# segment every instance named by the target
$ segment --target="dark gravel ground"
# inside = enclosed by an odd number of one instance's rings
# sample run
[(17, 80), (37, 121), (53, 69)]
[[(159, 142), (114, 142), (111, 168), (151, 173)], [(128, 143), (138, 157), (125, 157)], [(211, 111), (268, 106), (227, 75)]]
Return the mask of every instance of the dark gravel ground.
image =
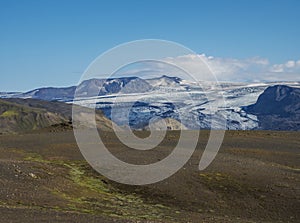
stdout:
[[(300, 132), (242, 131), (228, 131), (219, 153), (211, 165), (205, 171), (198, 171), (198, 166), (200, 158), (207, 141), (208, 131), (201, 131), (197, 148), (191, 159), (183, 168), (170, 178), (155, 184), (143, 186), (131, 186), (119, 184), (109, 180), (94, 171), (84, 160), (76, 144), (72, 131), (52, 132), (42, 131), (20, 135), (0, 135), (0, 222), (133, 222), (299, 222), (300, 204), (300, 179), (299, 175), (300, 171), (299, 153), (300, 149)], [(169, 132), (166, 138), (157, 149), (149, 151), (136, 151), (122, 146), (115, 138), (114, 133), (104, 132), (100, 135), (113, 154), (125, 161), (140, 164), (155, 162), (167, 156), (172, 150), (177, 142), (179, 132)], [(146, 136), (147, 132), (139, 132), (142, 137)]]

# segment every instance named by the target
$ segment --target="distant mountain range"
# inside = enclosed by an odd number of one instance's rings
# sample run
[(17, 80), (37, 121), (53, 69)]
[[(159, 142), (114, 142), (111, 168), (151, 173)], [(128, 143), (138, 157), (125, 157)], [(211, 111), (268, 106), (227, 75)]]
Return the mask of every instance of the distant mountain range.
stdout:
[[(41, 88), (23, 93), (0, 93), (0, 98), (10, 98), (37, 99), (45, 101), (58, 101), (77, 104), (83, 106), (97, 109), (102, 111), (107, 117), (111, 119), (120, 126), (129, 127), (136, 129), (147, 129), (150, 120), (156, 117), (166, 119), (169, 129), (179, 129), (179, 122), (184, 122), (184, 127), (188, 129), (207, 129), (212, 128), (217, 129), (224, 128), (222, 120), (226, 119), (226, 129), (241, 129), (245, 130), (250, 129), (291, 130), (299, 130), (299, 109), (300, 105), (299, 92), (300, 82), (262, 83), (249, 84), (241, 83), (222, 83), (219, 85), (209, 82), (194, 82), (183, 80), (177, 77), (171, 77), (165, 75), (157, 78), (147, 79), (143, 79), (136, 77), (126, 77), (106, 79), (95, 79), (85, 80), (77, 86), (62, 88)], [(159, 130), (161, 127), (161, 123), (154, 123)], [(114, 111), (114, 117), (112, 117), (112, 111)], [(129, 117), (126, 115), (129, 110)], [(74, 99), (75, 92), (77, 97)]]
[(149, 92), (160, 87), (180, 87), (181, 79), (176, 77), (169, 77), (165, 75), (163, 77), (150, 79), (145, 80), (137, 77), (125, 77), (105, 79), (92, 79), (86, 80), (79, 84), (77, 88), (76, 86), (58, 88), (50, 87), (40, 88), (29, 91), (24, 93), (16, 92), (4, 92), (0, 93), (0, 98), (30, 98), (51, 101), (55, 100), (60, 101), (68, 101), (73, 100), (75, 92), (77, 97), (90, 97), (108, 95), (120, 93), (120, 94), (141, 93)]

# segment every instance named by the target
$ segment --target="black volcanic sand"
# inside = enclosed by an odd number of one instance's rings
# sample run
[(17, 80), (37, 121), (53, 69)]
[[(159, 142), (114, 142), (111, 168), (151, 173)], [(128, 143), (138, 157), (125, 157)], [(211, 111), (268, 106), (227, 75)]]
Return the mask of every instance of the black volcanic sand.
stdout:
[[(221, 149), (213, 163), (204, 171), (198, 171), (199, 161), (207, 141), (208, 131), (201, 131), (197, 148), (189, 162), (173, 176), (161, 182), (145, 186), (130, 186), (120, 184), (110, 181), (93, 170), (84, 160), (76, 144), (72, 131), (56, 132), (41, 131), (29, 134), (17, 135), (0, 135), (0, 222), (134, 222), (299, 222), (300, 204), (299, 178), (300, 168), (299, 156), (300, 142), (300, 132), (242, 131), (228, 131)], [(179, 132), (170, 132), (158, 148), (150, 151), (136, 151), (121, 145), (115, 138), (113, 133), (105, 132), (101, 133), (102, 139), (115, 155), (125, 161), (138, 164), (144, 164), (158, 161), (167, 156), (176, 145)], [(138, 135), (145, 137), (148, 133), (139, 131)]]

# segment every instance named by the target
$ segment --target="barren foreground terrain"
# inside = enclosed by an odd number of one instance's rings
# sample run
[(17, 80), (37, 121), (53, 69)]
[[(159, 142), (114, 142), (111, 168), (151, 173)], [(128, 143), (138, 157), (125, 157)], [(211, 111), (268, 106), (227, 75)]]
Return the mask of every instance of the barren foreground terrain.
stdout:
[[(299, 222), (300, 216), (300, 164), (299, 160), (300, 144), (300, 132), (242, 131), (228, 131), (219, 153), (211, 165), (205, 171), (199, 171), (198, 166), (201, 155), (205, 147), (208, 135), (206, 131), (201, 132), (197, 148), (192, 158), (181, 170), (171, 177), (161, 182), (145, 186), (133, 186), (123, 185), (110, 181), (93, 170), (83, 158), (76, 144), (72, 130), (53, 132), (47, 130), (25, 134), (0, 136), (0, 222), (102, 222), (235, 222)], [(109, 132), (103, 132), (101, 136), (113, 153), (120, 159), (139, 164), (155, 162), (167, 156), (176, 144), (179, 132), (171, 131), (158, 148), (150, 151), (135, 151), (124, 146), (116, 140), (114, 134)], [(147, 132), (139, 132), (140, 136), (146, 136)]]

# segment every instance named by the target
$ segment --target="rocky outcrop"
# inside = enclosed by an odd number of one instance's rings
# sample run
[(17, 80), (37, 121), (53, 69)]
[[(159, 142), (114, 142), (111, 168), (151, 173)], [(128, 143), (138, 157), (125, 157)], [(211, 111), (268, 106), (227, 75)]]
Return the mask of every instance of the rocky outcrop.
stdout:
[(300, 130), (300, 88), (295, 88), (284, 85), (276, 85), (267, 88), (259, 97), (256, 103), (252, 105), (245, 107), (244, 110), (248, 113), (256, 115), (259, 121), (259, 128), (267, 130)]

